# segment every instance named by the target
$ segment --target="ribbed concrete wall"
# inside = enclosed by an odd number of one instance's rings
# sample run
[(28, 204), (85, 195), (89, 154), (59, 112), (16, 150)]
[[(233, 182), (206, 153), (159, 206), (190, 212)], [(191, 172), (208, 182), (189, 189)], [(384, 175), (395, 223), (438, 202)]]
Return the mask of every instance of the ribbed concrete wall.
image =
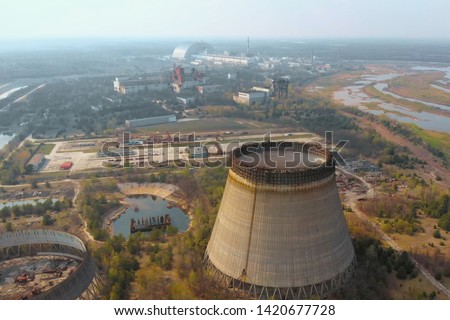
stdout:
[(94, 260), (90, 255), (81, 239), (71, 234), (61, 231), (45, 229), (30, 229), (28, 230), (22, 230), (0, 234), (0, 261), (24, 256), (45, 255), (60, 255), (81, 260), (80, 264), (77, 268), (69, 277), (50, 289), (36, 296), (30, 297), (30, 299), (45, 300), (69, 300), (79, 298), (87, 289), (96, 276), (97, 268)]
[(318, 284), (338, 277), (349, 269), (354, 259), (354, 252), (346, 224), (333, 173), (327, 177), (309, 184), (294, 186), (271, 186), (254, 184), (230, 170), (219, 211), (206, 253), (211, 263), (226, 276), (257, 286), (279, 288), (295, 288)]
[(80, 298), (83, 293), (87, 290), (89, 286), (94, 280), (96, 276), (97, 268), (95, 262), (91, 256), (87, 255), (75, 272), (71, 274), (68, 278), (56, 286), (47, 291), (46, 291), (39, 295), (31, 297), (30, 299), (37, 300), (74, 300)]

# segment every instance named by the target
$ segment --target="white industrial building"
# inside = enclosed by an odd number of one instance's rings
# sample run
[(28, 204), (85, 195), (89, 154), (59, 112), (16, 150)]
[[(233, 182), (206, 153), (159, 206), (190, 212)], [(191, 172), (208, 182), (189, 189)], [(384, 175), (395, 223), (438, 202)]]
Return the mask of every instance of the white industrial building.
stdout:
[(223, 54), (214, 54), (213, 49), (209, 44), (202, 42), (195, 42), (193, 43), (184, 43), (178, 46), (174, 49), (172, 57), (177, 60), (193, 60), (194, 65), (198, 65), (203, 61), (212, 63), (217, 65), (228, 64), (247, 66), (256, 64), (256, 58), (252, 57), (241, 56), (233, 55), (227, 53)]
[(174, 82), (170, 84), (170, 87), (174, 92), (179, 93), (183, 91), (181, 90), (191, 89), (196, 87), (206, 82), (208, 78), (203, 78), (198, 80), (192, 79), (183, 81), (185, 82), (179, 83)]
[(251, 90), (253, 91), (243, 91), (239, 92), (233, 96), (234, 101), (237, 103), (246, 105), (250, 106), (264, 103), (269, 97), (269, 93), (262, 91), (257, 91)]
[(226, 64), (239, 65), (246, 66), (255, 65), (257, 60), (253, 57), (237, 56), (228, 55), (210, 54), (196, 54), (192, 56), (196, 59), (204, 61), (211, 62), (217, 65)]
[(196, 102), (195, 101), (195, 97), (176, 97), (177, 101), (185, 105), (189, 105), (188, 104)]
[(145, 78), (139, 78), (135, 79), (125, 78), (117, 78), (113, 81), (114, 85), (114, 90), (122, 94), (134, 93), (145, 90), (150, 90), (159, 91), (164, 90), (169, 88), (169, 83), (162, 81), (160, 77), (147, 77)]
[(191, 42), (189, 43), (185, 43), (181, 44), (174, 49), (172, 57), (175, 59), (180, 60), (185, 60), (190, 58), (195, 54), (201, 53), (205, 53), (209, 51), (212, 51), (212, 47), (208, 44), (204, 42)]
[(197, 91), (201, 94), (212, 93), (223, 92), (224, 90), (224, 86), (222, 85), (203, 85), (201, 86), (197, 86)]
[(264, 92), (268, 95), (271, 95), (273, 91), (271, 87), (264, 87), (258, 86), (254, 86), (252, 89), (252, 91), (257, 91)]
[(139, 127), (153, 125), (159, 124), (166, 123), (176, 122), (176, 116), (174, 115), (168, 115), (164, 116), (146, 118), (127, 120), (125, 120), (125, 126), (129, 128)]

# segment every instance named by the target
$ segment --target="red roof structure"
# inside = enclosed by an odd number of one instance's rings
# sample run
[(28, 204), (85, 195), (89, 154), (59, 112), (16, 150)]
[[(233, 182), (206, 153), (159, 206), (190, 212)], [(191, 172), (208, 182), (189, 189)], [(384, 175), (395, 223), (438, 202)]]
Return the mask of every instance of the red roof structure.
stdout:
[(60, 170), (67, 170), (71, 169), (72, 165), (73, 167), (73, 162), (68, 161), (63, 163), (60, 166)]

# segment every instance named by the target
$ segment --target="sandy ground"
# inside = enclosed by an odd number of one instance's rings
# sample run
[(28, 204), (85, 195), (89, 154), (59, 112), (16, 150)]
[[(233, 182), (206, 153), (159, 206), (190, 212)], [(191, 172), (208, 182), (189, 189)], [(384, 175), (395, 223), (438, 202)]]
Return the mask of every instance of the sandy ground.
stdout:
[[(70, 272), (76, 268), (79, 264), (76, 260), (61, 257), (43, 256), (38, 257), (24, 257), (0, 262), (0, 299), (21, 299), (32, 296), (32, 292), (33, 288), (38, 288), (43, 291), (46, 291), (65, 280), (69, 276)], [(28, 274), (30, 279), (25, 283), (15, 283), (16, 276)], [(57, 268), (61, 269), (61, 276), (57, 273), (43, 273), (43, 271)]]
[[(59, 167), (62, 163), (67, 162), (72, 162), (73, 165), (70, 171), (77, 171), (97, 168), (101, 167), (102, 162), (104, 159), (98, 157), (96, 153), (85, 153), (81, 151), (73, 151), (76, 150), (81, 150), (86, 147), (81, 147), (77, 144), (70, 143), (66, 142), (54, 142), (55, 146), (50, 154), (46, 156), (46, 161), (44, 165), (40, 170), (45, 172), (60, 171)], [(83, 142), (87, 145), (94, 144), (96, 146), (101, 143), (96, 140), (92, 142)]]

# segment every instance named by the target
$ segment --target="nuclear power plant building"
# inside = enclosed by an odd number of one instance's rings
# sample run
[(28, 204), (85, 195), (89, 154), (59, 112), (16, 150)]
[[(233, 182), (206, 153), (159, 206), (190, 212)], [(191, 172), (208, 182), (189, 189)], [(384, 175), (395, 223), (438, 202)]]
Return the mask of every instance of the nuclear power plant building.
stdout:
[(212, 47), (208, 44), (204, 42), (192, 42), (188, 43), (185, 43), (181, 44), (174, 49), (172, 56), (174, 59), (185, 60), (191, 58), (193, 55), (203, 53), (207, 53), (207, 52), (212, 50)]
[(187, 61), (191, 60), (196, 61), (209, 62), (218, 65), (226, 64), (247, 66), (256, 64), (256, 59), (253, 57), (251, 57), (232, 55), (228, 53), (219, 54), (213, 52), (214, 50), (212, 46), (204, 42), (193, 42), (189, 43), (185, 43), (181, 44), (174, 49), (172, 56), (172, 58), (176, 60)]
[(231, 155), (231, 164), (222, 200), (205, 256), (205, 265), (215, 277), (227, 287), (245, 292), (250, 297), (261, 299), (290, 299), (323, 298), (328, 296), (344, 286), (352, 278), (355, 268), (355, 255), (342, 209), (335, 180), (335, 170), (333, 157), (326, 149), (317, 144), (284, 142), (265, 142), (248, 144), (234, 150)]

